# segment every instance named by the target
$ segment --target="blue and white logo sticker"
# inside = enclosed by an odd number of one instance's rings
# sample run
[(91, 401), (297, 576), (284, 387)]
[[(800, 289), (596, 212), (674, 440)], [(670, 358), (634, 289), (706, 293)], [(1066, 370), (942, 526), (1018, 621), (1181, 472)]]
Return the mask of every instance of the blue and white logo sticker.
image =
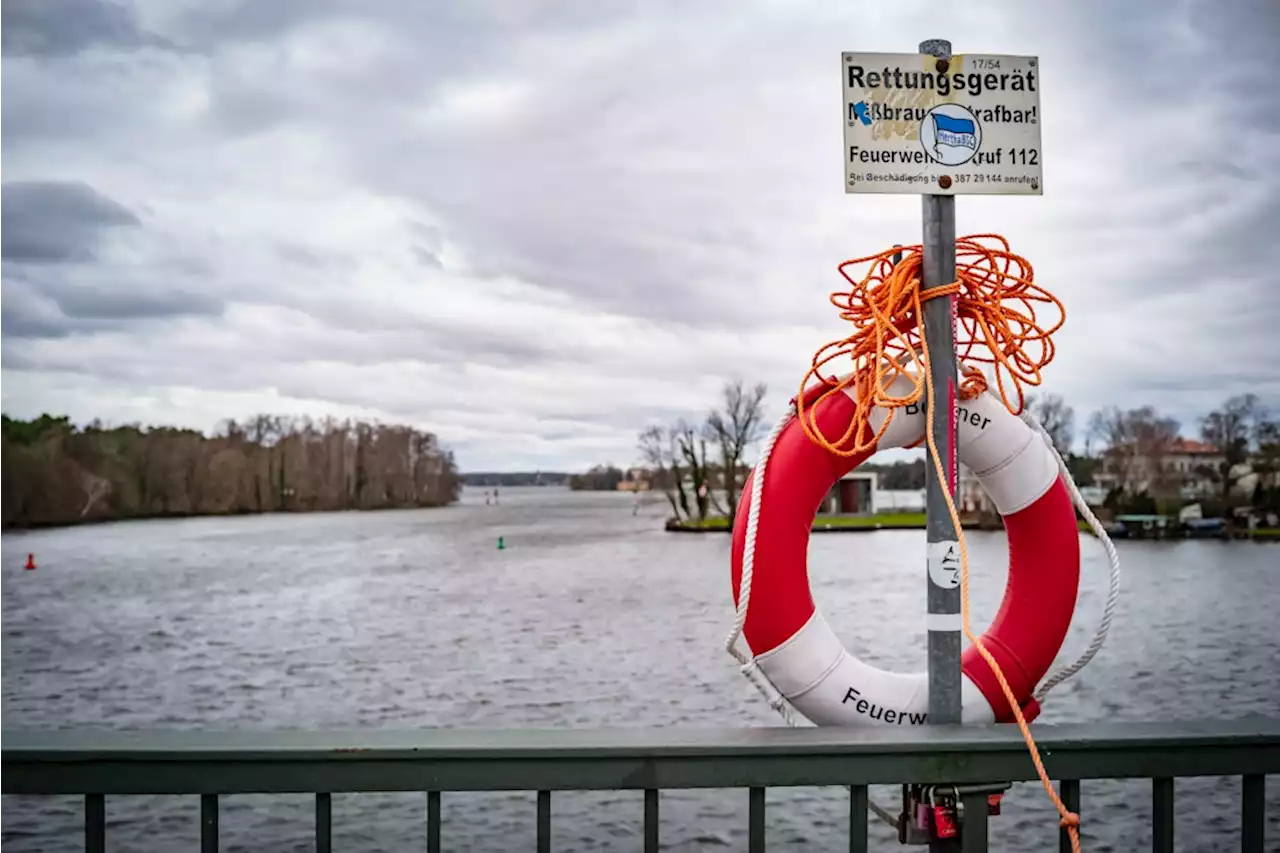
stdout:
[(975, 115), (967, 108), (957, 104), (949, 103), (935, 106), (926, 113), (920, 125), (918, 136), (927, 156), (944, 166), (960, 166), (970, 161), (981, 148), (982, 128)]

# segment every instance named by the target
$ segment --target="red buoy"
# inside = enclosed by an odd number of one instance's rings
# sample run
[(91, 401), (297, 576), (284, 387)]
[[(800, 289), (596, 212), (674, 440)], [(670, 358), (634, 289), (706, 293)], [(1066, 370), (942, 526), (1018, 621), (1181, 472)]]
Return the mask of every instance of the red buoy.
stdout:
[(37, 566), (34, 560), (34, 555), (31, 553), (29, 553), (24, 568), (26, 570), (35, 570)]

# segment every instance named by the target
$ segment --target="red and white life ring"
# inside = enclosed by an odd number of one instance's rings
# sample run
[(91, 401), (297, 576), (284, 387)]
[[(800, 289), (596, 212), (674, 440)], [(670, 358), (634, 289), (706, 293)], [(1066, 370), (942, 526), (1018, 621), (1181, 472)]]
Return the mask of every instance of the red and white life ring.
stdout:
[[(770, 455), (759, 509), (750, 598), (743, 632), (759, 670), (798, 711), (817, 725), (910, 725), (927, 723), (928, 690), (926, 673), (897, 674), (869, 665), (848, 652), (816, 608), (808, 585), (807, 548), (812, 522), (821, 503), (837, 480), (870, 456), (842, 457), (811, 441), (794, 417), (781, 431)], [(1059, 652), (1073, 617), (1079, 579), (1079, 535), (1072, 501), (1055, 456), (1039, 435), (991, 393), (958, 404), (957, 456), (976, 474), (1004, 520), (1010, 551), (1009, 577), (1001, 607), (982, 639), (987, 650), (993, 654), (1029, 720), (1040, 710), (1031, 695)], [(1006, 722), (1014, 717), (993, 672), (972, 646), (962, 656), (962, 722)], [(879, 448), (904, 447), (918, 442), (924, 434), (924, 418), (919, 407), (898, 408), (879, 443)], [(843, 435), (855, 409), (851, 390), (831, 395), (817, 406), (815, 421), (824, 435)], [(739, 593), (752, 482), (748, 479), (733, 530), (732, 575), (735, 601)], [(878, 407), (872, 414), (870, 428), (878, 430), (889, 414)]]

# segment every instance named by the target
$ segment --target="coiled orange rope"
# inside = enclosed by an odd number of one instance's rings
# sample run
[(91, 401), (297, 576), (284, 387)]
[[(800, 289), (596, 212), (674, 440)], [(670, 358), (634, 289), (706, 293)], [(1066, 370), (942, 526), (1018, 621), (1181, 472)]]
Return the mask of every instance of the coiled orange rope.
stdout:
[[(888, 250), (841, 264), (839, 270), (853, 288), (831, 294), (831, 301), (855, 328), (849, 336), (827, 344), (816, 353), (797, 397), (797, 414), (809, 438), (831, 451), (847, 456), (872, 451), (890, 422), (871, 432), (868, 421), (873, 408), (895, 409), (921, 402), (924, 392), (922, 303), (930, 298), (956, 296), (956, 348), (961, 363), (992, 365), (999, 394), (1015, 415), (1023, 411), (1024, 385), (1039, 386), (1041, 369), (1055, 356), (1051, 337), (1065, 321), (1065, 310), (1058, 299), (1034, 283), (1031, 264), (1011, 251), (1007, 241), (999, 235), (975, 235), (957, 239), (957, 282), (920, 293), (923, 260), (921, 245)], [(822, 436), (814, 417), (819, 401), (852, 385), (857, 407), (847, 431), (839, 437)], [(986, 390), (986, 381), (979, 369), (967, 368), (960, 395), (966, 400)], [(842, 379), (823, 375), (833, 362), (848, 357), (850, 372)], [(826, 389), (806, 402), (806, 387), (815, 376)], [(889, 392), (894, 381), (906, 377), (910, 391), (899, 396)], [(857, 280), (849, 270), (871, 262), (866, 274)], [(1050, 306), (1056, 316), (1050, 324), (1040, 318)], [(891, 257), (901, 250), (903, 259), (895, 265)]]
[[(832, 301), (855, 327), (854, 334), (821, 348), (814, 358), (797, 397), (797, 414), (808, 437), (830, 451), (849, 456), (872, 449), (890, 421), (873, 433), (868, 419), (875, 405), (891, 410), (919, 402), (923, 394), (932, 408), (937, 396), (927, 369), (929, 354), (923, 326), (922, 301), (942, 295), (956, 295), (957, 355), (963, 361), (993, 364), (1000, 396), (1012, 413), (1020, 414), (1025, 400), (1021, 385), (1040, 385), (1040, 371), (1055, 355), (1050, 336), (1065, 322), (1065, 308), (1051, 293), (1033, 284), (1031, 264), (1010, 251), (1007, 240), (996, 235), (979, 235), (957, 239), (957, 282), (920, 294), (923, 259), (921, 246), (894, 249), (841, 264), (840, 271), (853, 286), (852, 291), (832, 294)], [(1079, 815), (1068, 809), (1053, 786), (1020, 705), (999, 664), (970, 626), (968, 548), (950, 488), (942, 489), (957, 537), (961, 560), (961, 608), (963, 632), (994, 673), (1011, 708), (1043, 786), (1060, 815), (1060, 826), (1068, 830), (1074, 853), (1080, 853)], [(814, 416), (818, 401), (851, 385), (856, 391), (857, 408), (851, 426), (835, 441), (821, 434)], [(935, 439), (932, 418), (926, 418), (925, 440), (939, 482), (949, 482)], [(970, 399), (986, 389), (986, 379), (980, 370), (967, 366), (960, 397)], [(843, 379), (822, 377), (820, 370), (842, 355), (852, 358), (854, 371)], [(1058, 318), (1047, 328), (1037, 320), (1036, 304), (1056, 306)], [(805, 386), (816, 375), (828, 389), (805, 404)], [(889, 386), (900, 377), (907, 377), (912, 389), (904, 395), (889, 394)], [(846, 271), (848, 267), (873, 261), (868, 274), (856, 282)], [(903, 250), (904, 258), (895, 265), (891, 256)]]

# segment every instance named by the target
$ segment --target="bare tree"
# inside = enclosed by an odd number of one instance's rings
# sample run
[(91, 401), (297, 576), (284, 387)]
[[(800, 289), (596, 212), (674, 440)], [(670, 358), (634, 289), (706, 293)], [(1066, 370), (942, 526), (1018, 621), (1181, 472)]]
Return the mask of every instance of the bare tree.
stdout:
[(747, 447), (761, 437), (763, 400), (767, 390), (765, 383), (758, 383), (748, 390), (740, 380), (725, 382), (722, 392), (723, 408), (711, 412), (707, 421), (708, 433), (719, 446), (726, 512), (731, 524), (736, 513), (739, 487), (738, 474)]
[(1067, 404), (1062, 396), (1055, 394), (1048, 394), (1042, 397), (1029, 393), (1025, 398), (1024, 408), (1032, 413), (1042, 425), (1051, 438), (1056, 449), (1066, 459), (1070, 454), (1074, 439), (1075, 414), (1073, 408)]
[(673, 433), (678, 451), (689, 469), (695, 507), (698, 521), (706, 520), (710, 505), (710, 483), (705, 434), (681, 418), (674, 429)]
[(661, 489), (671, 505), (674, 514), (677, 519), (687, 518), (690, 514), (687, 496), (683, 487), (683, 474), (679, 460), (675, 453), (676, 442), (669, 430), (657, 425), (651, 425), (639, 433), (638, 445), (643, 463), (649, 469), (653, 482), (653, 487)]
[(1232, 482), (1230, 472), (1233, 467), (1247, 461), (1251, 442), (1256, 436), (1256, 425), (1262, 412), (1258, 397), (1251, 393), (1230, 397), (1221, 407), (1205, 416), (1201, 424), (1201, 435), (1205, 442), (1213, 446), (1224, 457), (1215, 476), (1220, 484), (1224, 502), (1229, 498)]
[(1151, 406), (1124, 411), (1114, 406), (1093, 414), (1090, 423), (1090, 431), (1102, 442), (1108, 467), (1117, 477), (1120, 487), (1130, 491), (1150, 491), (1153, 495), (1166, 490), (1171, 485), (1165, 466), (1165, 457), (1179, 437), (1179, 423), (1174, 419), (1162, 416)]
[(1258, 452), (1258, 470), (1266, 479), (1270, 487), (1274, 487), (1276, 475), (1280, 472), (1280, 423), (1274, 420), (1268, 415), (1264, 414), (1258, 418), (1255, 428), (1255, 442)]

